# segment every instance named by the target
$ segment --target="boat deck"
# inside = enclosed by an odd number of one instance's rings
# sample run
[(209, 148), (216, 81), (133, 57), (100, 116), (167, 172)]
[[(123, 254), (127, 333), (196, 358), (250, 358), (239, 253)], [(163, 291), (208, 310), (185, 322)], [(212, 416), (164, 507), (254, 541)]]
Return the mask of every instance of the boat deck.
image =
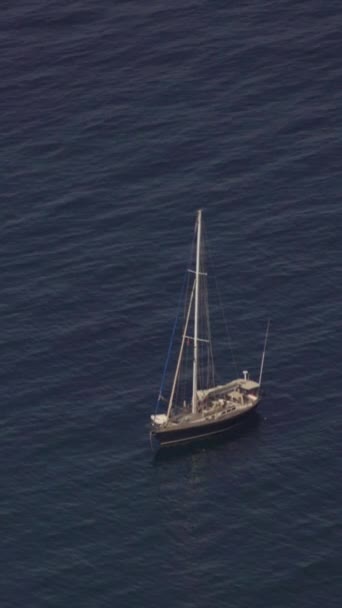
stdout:
[(259, 384), (251, 380), (239, 378), (226, 384), (217, 386), (210, 389), (198, 391), (198, 404), (196, 413), (191, 413), (191, 403), (184, 403), (183, 407), (175, 408), (169, 417), (164, 414), (151, 416), (153, 428), (158, 431), (173, 431), (215, 423), (227, 421), (231, 420), (242, 415), (255, 407), (261, 398), (257, 392), (259, 388)]
[(192, 426), (200, 425), (207, 422), (214, 422), (239, 416), (242, 412), (246, 412), (251, 409), (256, 405), (257, 399), (245, 398), (243, 399), (245, 400), (237, 401), (230, 399), (221, 399), (213, 401), (210, 405), (200, 407), (198, 412), (194, 414), (190, 412), (176, 415), (168, 420), (163, 428), (178, 428), (191, 425)]

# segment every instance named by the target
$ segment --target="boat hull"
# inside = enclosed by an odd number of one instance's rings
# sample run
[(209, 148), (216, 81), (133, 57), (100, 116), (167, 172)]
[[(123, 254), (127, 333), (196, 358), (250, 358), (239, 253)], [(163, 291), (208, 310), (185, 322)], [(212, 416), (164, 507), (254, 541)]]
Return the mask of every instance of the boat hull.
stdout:
[(159, 449), (186, 444), (205, 439), (231, 431), (249, 420), (251, 416), (255, 413), (260, 401), (258, 401), (254, 406), (243, 412), (233, 417), (228, 417), (222, 420), (208, 421), (201, 424), (172, 429), (152, 429), (150, 434), (151, 444), (154, 449)]

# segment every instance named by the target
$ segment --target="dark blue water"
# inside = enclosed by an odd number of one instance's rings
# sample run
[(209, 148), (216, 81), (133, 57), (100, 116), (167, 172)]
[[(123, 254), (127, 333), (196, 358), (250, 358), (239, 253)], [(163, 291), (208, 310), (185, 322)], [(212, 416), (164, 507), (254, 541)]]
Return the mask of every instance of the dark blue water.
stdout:
[[(338, 1), (296, 0), (231, 2), (196, 0), (165, 2), (72, 0), (59, 2), (36, 0), (26, 3), (5, 3), (0, 10), (1, 237), (0, 242), (1, 277), (0, 584), (0, 607), (174, 607), (308, 608), (341, 606), (341, 489), (340, 482), (342, 277), (341, 273), (342, 111), (342, 8)], [(257, 372), (267, 317), (272, 319), (260, 424), (236, 438), (153, 461), (148, 440), (148, 421), (155, 404), (197, 211), (202, 206), (226, 313), (240, 366)], [(223, 342), (215, 351), (229, 379), (233, 375), (229, 350)]]

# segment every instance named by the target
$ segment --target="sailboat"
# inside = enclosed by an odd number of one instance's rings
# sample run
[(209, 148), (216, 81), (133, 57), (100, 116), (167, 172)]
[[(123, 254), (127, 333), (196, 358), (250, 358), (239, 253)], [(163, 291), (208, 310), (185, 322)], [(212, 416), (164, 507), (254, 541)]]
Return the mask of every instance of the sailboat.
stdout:
[[(254, 413), (261, 400), (261, 386), (269, 324), (267, 326), (258, 381), (251, 379), (247, 370), (243, 371), (241, 376), (222, 384), (215, 383), (215, 376), (209, 316), (207, 286), (207, 273), (204, 264), (202, 229), (202, 211), (198, 209), (195, 227), (194, 239), (195, 255), (195, 269), (187, 268), (187, 297), (184, 309), (182, 330), (177, 361), (169, 398), (165, 399), (162, 385), (160, 392), (155, 413), (151, 415), (150, 441), (154, 449), (180, 445), (224, 433), (241, 424)], [(166, 411), (159, 413), (161, 403), (167, 404)], [(183, 370), (184, 362), (188, 364), (188, 370)], [(190, 391), (181, 387), (190, 384)]]

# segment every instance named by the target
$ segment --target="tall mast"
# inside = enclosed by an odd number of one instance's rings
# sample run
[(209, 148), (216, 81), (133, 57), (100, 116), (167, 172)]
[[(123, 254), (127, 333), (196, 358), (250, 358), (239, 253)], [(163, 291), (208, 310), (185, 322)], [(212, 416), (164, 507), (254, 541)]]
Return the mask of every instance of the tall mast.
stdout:
[(200, 257), (201, 235), (201, 225), (202, 211), (198, 209), (197, 224), (197, 236), (196, 259), (195, 293), (194, 329), (194, 340), (193, 363), (193, 383), (192, 406), (192, 412), (193, 414), (197, 412), (197, 388), (198, 366), (198, 327), (199, 305), (199, 288), (200, 266)]

